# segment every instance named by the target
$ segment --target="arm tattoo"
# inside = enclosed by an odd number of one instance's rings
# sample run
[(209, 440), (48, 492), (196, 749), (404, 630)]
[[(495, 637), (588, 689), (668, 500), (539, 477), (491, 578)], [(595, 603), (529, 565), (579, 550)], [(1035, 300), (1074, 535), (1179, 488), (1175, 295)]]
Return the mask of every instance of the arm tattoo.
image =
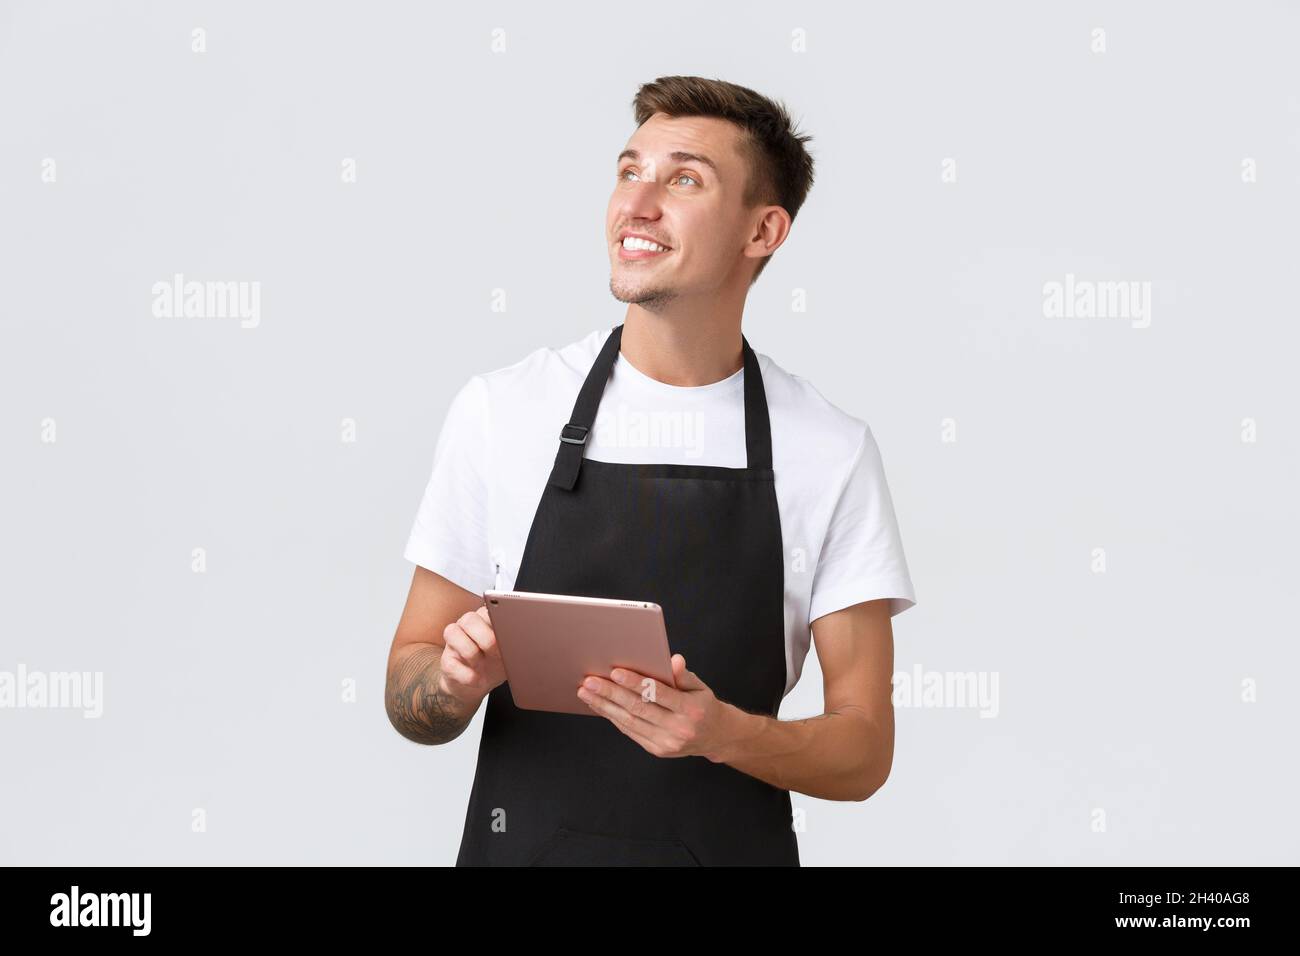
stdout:
[(387, 710), (390, 721), (397, 731), (414, 742), (425, 744), (439, 744), (454, 740), (468, 725), (475, 709), (439, 690), (441, 647), (428, 646), (415, 649), (390, 671), (387, 683)]

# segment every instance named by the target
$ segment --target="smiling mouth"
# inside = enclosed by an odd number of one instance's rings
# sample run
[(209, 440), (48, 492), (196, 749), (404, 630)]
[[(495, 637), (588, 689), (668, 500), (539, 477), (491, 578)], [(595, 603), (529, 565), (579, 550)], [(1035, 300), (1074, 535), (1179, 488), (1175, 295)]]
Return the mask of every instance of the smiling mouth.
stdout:
[(618, 243), (619, 259), (632, 260), (651, 259), (663, 256), (671, 252), (671, 248), (651, 241), (629, 236)]

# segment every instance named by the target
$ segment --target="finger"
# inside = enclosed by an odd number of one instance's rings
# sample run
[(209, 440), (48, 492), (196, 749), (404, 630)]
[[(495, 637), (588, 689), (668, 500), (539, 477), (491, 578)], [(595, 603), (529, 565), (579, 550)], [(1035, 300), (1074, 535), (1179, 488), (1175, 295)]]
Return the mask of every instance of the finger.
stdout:
[(610, 680), (618, 686), (648, 702), (656, 704), (667, 710), (675, 712), (679, 711), (684, 698), (680, 691), (654, 678), (626, 668), (614, 668), (610, 674)]
[(487, 623), (476, 611), (467, 611), (456, 618), (454, 626), (479, 650), (486, 654), (493, 653), (497, 645), (497, 634), (491, 628), (491, 624)]
[(596, 714), (596, 716), (606, 718), (623, 734), (637, 743), (647, 752), (658, 757), (665, 757), (669, 751), (660, 741), (640, 732), (634, 728), (606, 715)]
[(465, 686), (472, 686), (478, 678), (477, 673), (469, 667), (457, 656), (444, 656), (440, 664), (440, 671), (447, 679)]
[(668, 727), (670, 722), (676, 715), (653, 700), (647, 700), (639, 693), (609, 680), (605, 680), (595, 675), (590, 675), (583, 681), (595, 681), (596, 688), (585, 688), (593, 693), (601, 695), (630, 713), (660, 727)]
[(445, 645), (455, 651), (466, 664), (472, 667), (484, 656), (483, 649), (466, 632), (464, 628), (458, 623), (453, 623), (446, 628), (443, 635)]
[(490, 653), (495, 649), (496, 643), (495, 633), (489, 621), (485, 619), (486, 610), (482, 615), (478, 611), (465, 613), (457, 622), (464, 631), (484, 653)]
[(647, 752), (656, 757), (666, 757), (666, 752), (653, 741), (635, 732), (620, 728), (625, 735), (637, 743)]
[(661, 729), (612, 702), (599, 694), (589, 691), (584, 688), (579, 688), (579, 694), (593, 711), (608, 718), (622, 731), (630, 735), (637, 734), (649, 741), (659, 748), (666, 748), (669, 738)]
[[(666, 756), (666, 750), (653, 740), (631, 729), (621, 726), (615, 721), (611, 720), (617, 729), (627, 737), (637, 743), (647, 752), (654, 756), (661, 757)], [(600, 718), (605, 715), (595, 714)]]
[(679, 690), (696, 690), (707, 689), (707, 685), (693, 672), (687, 669), (684, 655), (677, 654), (672, 656), (672, 662), (674, 674), (674, 682)]

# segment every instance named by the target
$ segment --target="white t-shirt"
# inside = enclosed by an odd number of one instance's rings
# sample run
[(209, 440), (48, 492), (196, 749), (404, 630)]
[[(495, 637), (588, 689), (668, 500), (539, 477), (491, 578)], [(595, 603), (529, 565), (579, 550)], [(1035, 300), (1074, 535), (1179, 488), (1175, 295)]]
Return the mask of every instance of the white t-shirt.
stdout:
[[(436, 444), (432, 472), (405, 549), (405, 557), (472, 592), (513, 588), (532, 521), (556, 457), (560, 430), (569, 419), (580, 388), (613, 326), (596, 330), (560, 349), (541, 347), (514, 364), (470, 377), (452, 400)], [(756, 349), (769, 409), (773, 463), (784, 554), (784, 595), (788, 694), (798, 681), (811, 641), (811, 623), (819, 617), (864, 601), (889, 597), (893, 616), (916, 603), (878, 447), (867, 424), (830, 403), (806, 379), (785, 371)], [(746, 466), (742, 368), (724, 380), (697, 387), (667, 385), (640, 371), (618, 354), (585, 447), (585, 457), (611, 462)]]

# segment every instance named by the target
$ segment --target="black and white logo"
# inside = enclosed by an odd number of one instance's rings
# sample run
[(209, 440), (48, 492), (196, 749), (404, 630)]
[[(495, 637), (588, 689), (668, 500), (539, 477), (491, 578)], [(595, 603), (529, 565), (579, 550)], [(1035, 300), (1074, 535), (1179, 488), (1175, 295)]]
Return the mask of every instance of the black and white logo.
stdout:
[(131, 927), (134, 936), (146, 936), (150, 934), (151, 914), (151, 893), (81, 893), (77, 885), (72, 885), (70, 893), (56, 893), (51, 898), (50, 924), (56, 927)]

